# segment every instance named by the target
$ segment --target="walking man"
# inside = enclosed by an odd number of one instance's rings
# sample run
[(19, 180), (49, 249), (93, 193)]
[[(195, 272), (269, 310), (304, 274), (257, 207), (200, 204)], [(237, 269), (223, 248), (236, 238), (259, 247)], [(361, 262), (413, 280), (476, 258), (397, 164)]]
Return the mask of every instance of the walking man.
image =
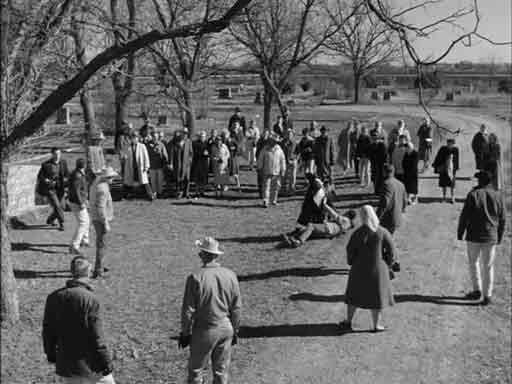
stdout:
[(331, 177), (331, 169), (334, 164), (334, 146), (331, 138), (327, 135), (327, 127), (323, 126), (320, 129), (320, 136), (316, 138), (313, 146), (313, 150), (316, 167), (317, 176), (321, 179), (324, 184), (329, 184), (332, 182)]
[(297, 172), (297, 144), (294, 139), (292, 130), (288, 129), (285, 133), (285, 137), (281, 144), (286, 160), (286, 173), (284, 179), (284, 190), (287, 195), (295, 195)]
[(71, 173), (69, 184), (69, 202), (71, 209), (77, 220), (77, 225), (70, 247), (70, 253), (75, 254), (80, 254), (80, 245), (89, 246), (89, 232), (90, 220), (88, 210), (88, 185), (85, 170), (86, 161), (82, 158), (76, 160), (76, 169)]
[(258, 159), (258, 169), (261, 174), (262, 179), (263, 199), (263, 206), (267, 208), (270, 201), (273, 205), (277, 205), (278, 194), (281, 186), (281, 180), (284, 176), (286, 171), (286, 159), (283, 151), (278, 143), (278, 136), (274, 133), (270, 138), (266, 147), (260, 152)]
[(47, 198), (53, 210), (46, 222), (49, 225), (54, 225), (55, 220), (57, 220), (59, 224), (59, 230), (64, 231), (64, 211), (61, 203), (64, 196), (69, 174), (67, 164), (65, 160), (61, 158), (61, 150), (54, 147), (51, 151), (51, 158), (43, 163), (37, 177), (37, 192)]
[(380, 221), (380, 225), (388, 230), (392, 236), (400, 226), (402, 221), (402, 215), (406, 208), (408, 200), (406, 191), (404, 185), (394, 177), (394, 167), (390, 164), (386, 164), (384, 167), (384, 181), (380, 195), (380, 199), (377, 214)]
[(479, 170), (484, 170), (485, 166), (485, 161), (488, 155), (489, 151), (489, 134), (486, 125), (482, 124), (479, 131), (474, 136), (472, 140), (471, 145), (475, 157), (476, 169)]
[(113, 218), (113, 206), (110, 188), (113, 178), (119, 176), (111, 167), (107, 167), (98, 175), (91, 187), (90, 194), (90, 202), (91, 216), (96, 235), (96, 259), (94, 269), (93, 278), (101, 277), (108, 269), (103, 267), (103, 262), (106, 245), (106, 237), (108, 232), (110, 232), (110, 222)]
[(469, 269), (473, 287), (473, 291), (466, 295), (467, 299), (478, 300), (482, 299), (481, 304), (486, 305), (490, 304), (493, 290), (495, 249), (502, 241), (505, 228), (505, 206), (503, 196), (491, 186), (491, 175), (485, 171), (480, 171), (475, 174), (479, 184), (468, 193), (459, 220), (457, 234), (458, 240), (462, 240), (465, 233), (469, 263)]
[(219, 243), (213, 237), (206, 237), (200, 240), (196, 241), (202, 266), (200, 271), (191, 275), (187, 278), (181, 313), (181, 331), (178, 344), (180, 348), (185, 348), (190, 345), (190, 356), (188, 366), (188, 384), (203, 384), (202, 373), (211, 357), (214, 384), (228, 384), (228, 373), (232, 345), (237, 344), (241, 304), (239, 284), (235, 273), (227, 268), (221, 267), (216, 258), (223, 253), (219, 248)]
[(55, 291), (48, 296), (45, 307), (42, 333), (44, 350), (48, 361), (56, 366), (56, 373), (63, 384), (115, 384), (112, 374), (113, 368), (109, 351), (103, 333), (100, 308), (100, 304), (90, 284), (89, 278), (91, 271), (91, 263), (83, 256), (75, 256), (71, 262), (71, 269), (72, 279), (66, 282), (66, 286)]

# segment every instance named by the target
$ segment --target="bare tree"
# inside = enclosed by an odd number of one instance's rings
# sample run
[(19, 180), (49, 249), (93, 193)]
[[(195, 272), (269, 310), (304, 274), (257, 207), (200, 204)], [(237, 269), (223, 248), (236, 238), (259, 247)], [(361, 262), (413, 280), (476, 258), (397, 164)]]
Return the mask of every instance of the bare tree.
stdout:
[[(153, 29), (121, 44), (108, 47), (101, 51), (71, 78), (62, 80), (55, 90), (40, 100), (16, 123), (12, 113), (16, 108), (13, 104), (13, 85), (17, 80), (21, 84), (30, 83), (31, 64), (37, 63), (42, 56), (50, 39), (56, 35), (63, 20), (68, 16), (73, 0), (35, 1), (27, 1), (1, 0), (0, 49), (2, 79), (0, 92), (2, 109), (0, 146), (2, 163), (0, 200), (1, 204), (1, 218), (0, 227), (2, 244), (1, 263), (1, 322), (16, 321), (19, 317), (18, 304), (15, 281), (12, 268), (10, 243), (8, 234), (6, 181), (7, 169), (6, 162), (22, 141), (37, 132), (44, 122), (79, 91), (99, 70), (115, 61), (140, 50), (160, 40), (217, 33), (227, 28), (232, 20), (252, 0), (237, 0), (221, 17), (204, 20), (200, 20), (171, 28)], [(18, 16), (20, 20), (11, 20), (12, 15)], [(27, 20), (38, 20), (32, 24), (28, 24)]]
[[(210, 35), (184, 39), (172, 39), (154, 44), (150, 49), (157, 71), (157, 79), (165, 96), (170, 97), (175, 100), (183, 117), (183, 124), (187, 126), (191, 134), (195, 132), (196, 111), (195, 96), (202, 91), (201, 82), (217, 72), (218, 70), (230, 57), (230, 49), (226, 42), (226, 37), (222, 34), (214, 36)], [(209, 1), (193, 0), (186, 2), (179, 0), (168, 0), (164, 2), (157, 0), (152, 0), (158, 15), (158, 19), (161, 27), (176, 25), (176, 23), (201, 17), (206, 20), (220, 13), (225, 10), (225, 3), (217, 1)]]
[(255, 0), (245, 10), (239, 21), (233, 24), (230, 30), (234, 38), (256, 62), (259, 67), (258, 71), (264, 90), (264, 128), (269, 130), (272, 105), (277, 102), (282, 114), (285, 108), (281, 95), (287, 83), (300, 65), (308, 63), (319, 51), (325, 41), (336, 33), (340, 26), (334, 25), (326, 14), (328, 0)]
[[(349, 61), (352, 66), (354, 85), (354, 103), (358, 103), (361, 83), (365, 76), (380, 66), (391, 62), (400, 54), (401, 50), (400, 42), (395, 33), (372, 12), (367, 9), (361, 0), (350, 0), (349, 4), (344, 1), (337, 0), (335, 4), (330, 6), (328, 13), (333, 23), (340, 26), (339, 30), (325, 41), (325, 46), (336, 54)], [(347, 13), (352, 15), (347, 18)]]
[[(415, 67), (418, 76), (420, 105), (438, 128), (457, 134), (461, 131), (453, 131), (443, 126), (433, 118), (424, 100), (422, 84), (424, 76), (424, 68), (432, 66), (442, 61), (458, 46), (471, 47), (475, 41), (483, 41), (495, 45), (512, 45), (512, 41), (497, 42), (479, 32), (481, 18), (478, 5), (478, 0), (468, 0), (466, 6), (459, 6), (451, 11), (444, 11), (443, 16), (420, 25), (414, 22), (414, 13), (418, 11), (431, 10), (436, 7), (453, 8), (453, 2), (446, 0), (413, 0), (405, 7), (391, 13), (383, 0), (364, 0), (365, 5), (379, 20), (387, 25), (399, 38), (405, 52)], [(422, 39), (430, 39), (435, 36), (440, 37), (441, 52), (436, 55), (422, 53), (418, 48)], [(469, 28), (462, 26), (462, 21), (473, 17), (473, 22)], [(449, 35), (446, 33), (448, 27)], [(450, 38), (446, 36), (454, 36)]]

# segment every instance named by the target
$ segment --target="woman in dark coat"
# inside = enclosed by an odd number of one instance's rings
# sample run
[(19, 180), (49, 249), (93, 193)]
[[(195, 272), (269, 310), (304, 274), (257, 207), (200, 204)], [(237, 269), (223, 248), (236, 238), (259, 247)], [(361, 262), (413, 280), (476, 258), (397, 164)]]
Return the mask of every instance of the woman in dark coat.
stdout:
[(345, 302), (347, 306), (347, 319), (339, 324), (343, 329), (350, 330), (352, 326), (352, 320), (357, 308), (370, 309), (372, 314), (374, 332), (386, 330), (380, 323), (381, 314), (384, 307), (395, 305), (390, 280), (390, 268), (394, 271), (399, 271), (399, 265), (395, 260), (395, 249), (391, 235), (385, 228), (381, 227), (373, 207), (366, 205), (361, 208), (360, 213), (362, 225), (352, 235), (347, 246), (347, 263), (351, 266), (345, 296)]
[(175, 138), (170, 142), (168, 150), (170, 165), (176, 184), (176, 193), (178, 198), (184, 197), (189, 198), (189, 184), (190, 174), (193, 152), (191, 140), (188, 137), (188, 131), (186, 128), (182, 131), (177, 131), (175, 134)]
[(374, 190), (376, 194), (380, 193), (384, 182), (384, 166), (388, 160), (388, 151), (385, 143), (383, 138), (379, 136), (374, 132), (372, 136), (372, 143), (370, 146), (370, 155), (371, 175), (372, 181), (374, 185)]
[(500, 145), (497, 138), (496, 134), (492, 133), (489, 136), (488, 151), (485, 156), (484, 162), (485, 162), (484, 168), (491, 173), (492, 177), (491, 183), (496, 190), (500, 190), (501, 188), (502, 180), (501, 151)]
[(210, 146), (206, 138), (206, 132), (202, 131), (199, 136), (199, 138), (192, 143), (193, 151), (193, 155), (191, 173), (191, 180), (195, 183), (196, 187), (196, 197), (203, 197), (205, 188), (208, 182), (209, 159), (210, 155)]
[(439, 176), (439, 185), (442, 189), (443, 197), (443, 202), (446, 201), (446, 189), (450, 187), (451, 197), (450, 203), (454, 204), (455, 200), (454, 193), (456, 177), (456, 172), (459, 168), (459, 151), (455, 144), (455, 139), (448, 139), (446, 144), (440, 148), (434, 160), (433, 165), (435, 171)]
[(419, 157), (418, 152), (414, 148), (414, 146), (410, 141), (407, 146), (405, 154), (402, 161), (402, 165), (404, 172), (404, 184), (408, 197), (409, 204), (415, 204), (417, 199), (418, 189), (418, 167)]

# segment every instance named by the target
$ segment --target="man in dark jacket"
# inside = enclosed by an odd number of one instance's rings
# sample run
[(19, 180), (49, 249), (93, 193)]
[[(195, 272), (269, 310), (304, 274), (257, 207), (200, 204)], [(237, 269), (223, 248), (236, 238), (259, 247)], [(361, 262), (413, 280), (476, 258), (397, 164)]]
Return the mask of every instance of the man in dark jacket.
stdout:
[(61, 153), (60, 149), (54, 147), (51, 151), (51, 158), (43, 163), (37, 177), (37, 192), (47, 198), (53, 210), (46, 222), (49, 225), (54, 225), (55, 220), (59, 220), (59, 230), (64, 231), (64, 213), (61, 202), (64, 196), (69, 174), (67, 164), (65, 160), (61, 159)]
[[(459, 220), (457, 234), (458, 240), (462, 240), (465, 233), (473, 291), (465, 296), (470, 299), (479, 300), (483, 296), (482, 305), (490, 304), (492, 295), (494, 275), (494, 262), (496, 245), (501, 243), (505, 228), (505, 206), (503, 196), (490, 185), (491, 175), (485, 171), (481, 171), (475, 174), (478, 180), (478, 186), (472, 189), (467, 196)], [(482, 278), (480, 274), (480, 259), (482, 266)]]
[(392, 234), (400, 227), (402, 220), (402, 215), (406, 208), (407, 204), (407, 194), (404, 185), (394, 177), (394, 167), (390, 164), (386, 164), (384, 167), (384, 180), (382, 189), (380, 195), (380, 199), (377, 214), (379, 218), (381, 226), (387, 229)]
[(76, 159), (76, 169), (71, 174), (69, 182), (69, 201), (70, 207), (77, 220), (77, 227), (73, 236), (70, 247), (70, 253), (75, 254), (80, 254), (80, 245), (89, 246), (89, 234), (90, 220), (88, 210), (88, 186), (85, 168), (86, 161), (82, 158)]
[(196, 186), (196, 197), (204, 197), (204, 193), (206, 186), (208, 183), (208, 177), (209, 161), (211, 153), (210, 146), (207, 140), (206, 133), (205, 131), (201, 131), (198, 138), (192, 143), (193, 151), (193, 155), (191, 171), (191, 178), (194, 182)]
[(485, 124), (482, 124), (479, 131), (474, 136), (471, 143), (472, 149), (474, 153), (476, 165), (476, 170), (484, 170), (485, 166), (485, 160), (489, 152), (489, 136)]
[(164, 169), (168, 166), (169, 158), (165, 144), (159, 139), (160, 131), (153, 129), (151, 133), (151, 140), (146, 143), (147, 152), (148, 152), (150, 166), (149, 173), (151, 188), (154, 199), (161, 196), (163, 192), (164, 176)]
[(188, 129), (184, 127), (183, 131), (177, 131), (175, 137), (170, 144), (168, 150), (170, 165), (176, 184), (176, 194), (177, 198), (185, 197), (190, 199), (189, 190), (189, 184), (191, 167), (193, 155), (192, 143), (188, 136)]
[(320, 130), (321, 134), (315, 141), (313, 147), (313, 151), (315, 160), (317, 176), (321, 179), (323, 183), (328, 184), (331, 182), (331, 168), (334, 164), (334, 146), (331, 138), (327, 134), (327, 128), (323, 125)]
[(100, 309), (100, 304), (94, 293), (89, 281), (92, 266), (84, 256), (76, 256), (71, 262), (71, 268), (72, 280), (67, 281), (66, 286), (51, 293), (46, 300), (42, 332), (44, 351), (49, 362), (56, 365), (56, 374), (62, 378), (64, 383), (114, 384), (112, 361), (104, 337)]
[(285, 139), (280, 143), (284, 153), (287, 162), (283, 188), (285, 194), (292, 195), (295, 193), (296, 186), (297, 168), (297, 144), (294, 139), (292, 130), (288, 129), (285, 133)]

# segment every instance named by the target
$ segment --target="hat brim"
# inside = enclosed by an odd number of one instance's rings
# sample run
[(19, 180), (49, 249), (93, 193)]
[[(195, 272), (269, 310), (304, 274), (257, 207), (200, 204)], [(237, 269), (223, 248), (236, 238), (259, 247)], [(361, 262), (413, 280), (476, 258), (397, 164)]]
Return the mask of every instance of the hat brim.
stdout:
[(219, 255), (224, 254), (224, 252), (220, 250), (213, 250), (206, 248), (202, 246), (199, 240), (198, 239), (195, 243), (195, 244), (198, 249), (211, 254)]

